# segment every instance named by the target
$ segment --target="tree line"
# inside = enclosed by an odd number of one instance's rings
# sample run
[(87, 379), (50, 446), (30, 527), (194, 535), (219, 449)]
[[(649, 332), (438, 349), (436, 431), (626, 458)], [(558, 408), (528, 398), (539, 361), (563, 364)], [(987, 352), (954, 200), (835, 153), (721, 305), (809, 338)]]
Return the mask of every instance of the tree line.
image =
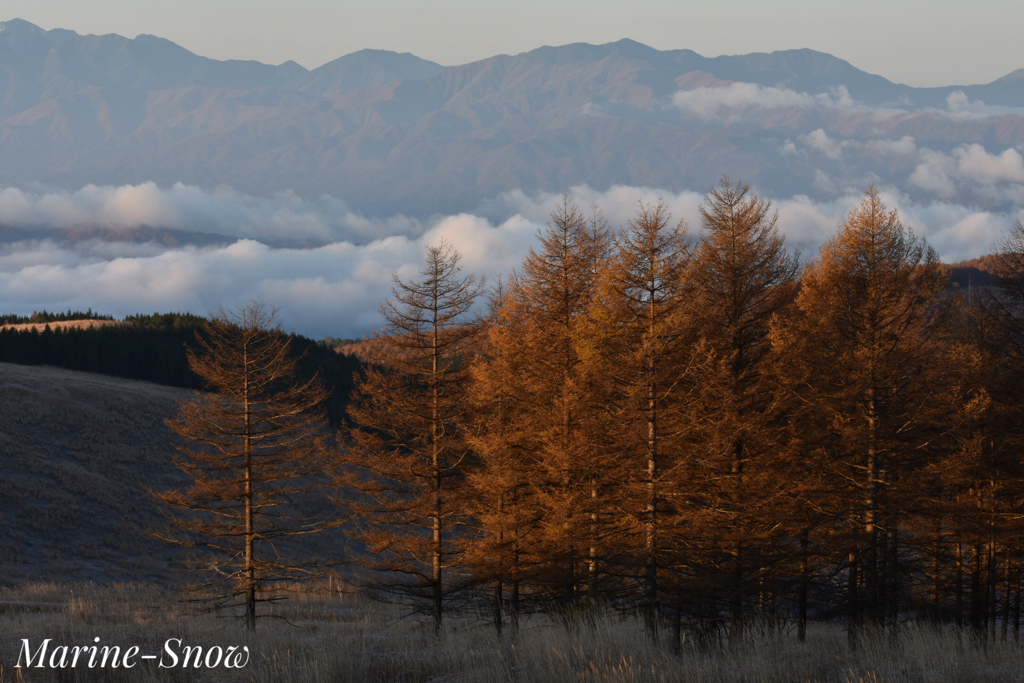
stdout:
[[(446, 243), (430, 247), (418, 279), (399, 280), (380, 310), (386, 321), (354, 390), (328, 466), (322, 458), (324, 423), (304, 422), (301, 438), (284, 426), (321, 399), (283, 409), (257, 429), (239, 408), (222, 418), (232, 425), (231, 460), (190, 458), (196, 495), (215, 492), (237, 517), (216, 548), (254, 624), (257, 598), (282, 571), (261, 575), (257, 555), (274, 549), (260, 526), (268, 508), (291, 504), (314, 489), (334, 490), (339, 516), (310, 518), (308, 530), (341, 526), (358, 552), (332, 559), (356, 564), (355, 581), (430, 616), (437, 630), (450, 610), (486, 607), (496, 628), (516, 627), (523, 613), (542, 611), (574, 618), (597, 606), (639, 612), (653, 637), (666, 630), (677, 645), (684, 631), (795, 623), (801, 640), (809, 619), (845, 619), (853, 639), (865, 629), (895, 628), (905, 619), (924, 618), (969, 626), (980, 638), (1019, 633), (1022, 565), (1021, 386), (1024, 356), (1024, 229), (1018, 221), (994, 258), (995, 285), (960, 288), (925, 241), (908, 230), (872, 187), (813, 258), (803, 264), (787, 249), (770, 202), (725, 179), (703, 199), (698, 231), (672, 219), (663, 204), (641, 204), (630, 223), (614, 232), (597, 208), (587, 214), (564, 199), (518, 270), (489, 289), (461, 271), (459, 252)], [(291, 444), (316, 440), (315, 459), (281, 463)], [(180, 491), (167, 500), (198, 515), (222, 514)], [(201, 442), (203, 412), (185, 413), (183, 436)], [(246, 361), (236, 350), (230, 394), (247, 386)], [(297, 386), (284, 368), (265, 384), (292, 397)], [(256, 438), (276, 465), (259, 474)], [(257, 329), (270, 329), (271, 319), (257, 316)], [(485, 296), (487, 314), (474, 313)]]
[[(87, 328), (0, 329), (0, 362), (27, 365), (45, 365), (151, 382), (164, 385), (192, 389), (204, 388), (203, 380), (193, 372), (188, 363), (188, 349), (197, 345), (197, 334), (205, 331), (209, 321), (207, 317), (186, 313), (131, 314), (118, 324)], [(353, 385), (353, 375), (361, 365), (357, 357), (334, 351), (335, 344), (318, 342), (300, 335), (291, 335), (291, 348), (299, 357), (297, 372), (306, 377), (316, 376), (330, 395), (326, 405), (332, 424), (340, 424), (348, 397)], [(53, 314), (44, 311), (30, 316), (0, 315), (3, 324), (40, 323), (81, 320), (113, 320), (112, 316), (94, 313), (90, 310), (84, 313), (75, 311)]]
[(10, 314), (0, 315), (0, 325), (31, 324), (36, 323), (43, 324), (52, 322), (86, 320), (113, 320), (112, 316), (93, 312), (90, 307), (87, 311), (74, 311), (70, 309), (66, 312), (50, 312), (46, 310), (33, 312), (29, 317), (16, 314)]

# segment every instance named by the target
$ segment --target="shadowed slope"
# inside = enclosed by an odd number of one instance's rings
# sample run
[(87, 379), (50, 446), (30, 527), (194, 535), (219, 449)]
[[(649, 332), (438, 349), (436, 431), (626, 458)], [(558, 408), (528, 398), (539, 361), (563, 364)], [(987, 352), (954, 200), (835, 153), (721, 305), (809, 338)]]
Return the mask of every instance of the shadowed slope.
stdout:
[(146, 383), (51, 368), (0, 364), (0, 478), (0, 583), (42, 579), (91, 581), (164, 580), (174, 577), (169, 565), (172, 555), (164, 544), (144, 536), (141, 530), (160, 521), (157, 505), (144, 486), (170, 486), (181, 477), (169, 462), (173, 454), (171, 434), (162, 421), (177, 412), (177, 400), (190, 397), (189, 391)]

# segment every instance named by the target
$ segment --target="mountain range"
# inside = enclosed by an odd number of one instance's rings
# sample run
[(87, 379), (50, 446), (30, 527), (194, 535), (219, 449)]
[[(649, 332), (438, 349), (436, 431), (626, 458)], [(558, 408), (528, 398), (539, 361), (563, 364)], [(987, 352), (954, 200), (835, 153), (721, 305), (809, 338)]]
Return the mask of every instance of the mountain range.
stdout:
[[(0, 188), (34, 186), (75, 189), (87, 184), (116, 185), (154, 181), (159, 185), (229, 186), (243, 193), (266, 194), (291, 189), (304, 196), (328, 194), (369, 215), (466, 211), (505, 191), (560, 192), (582, 183), (601, 190), (616, 184), (705, 191), (725, 172), (775, 194), (826, 197), (872, 182), (893, 182), (912, 196), (946, 191), (920, 173), (921, 164), (975, 144), (994, 155), (1024, 148), (1024, 68), (986, 84), (921, 89), (894, 83), (827, 54), (806, 49), (709, 58), (688, 50), (659, 51), (628, 39), (603, 45), (573, 44), (493, 57), (468, 64), (447, 67), (407, 54), (361, 49), (310, 71), (291, 61), (275, 66), (252, 61), (210, 60), (156, 36), (81, 35), (66, 29), (45, 30), (17, 18), (0, 24)], [(1015, 196), (979, 190), (971, 200), (989, 208), (1016, 201)]]

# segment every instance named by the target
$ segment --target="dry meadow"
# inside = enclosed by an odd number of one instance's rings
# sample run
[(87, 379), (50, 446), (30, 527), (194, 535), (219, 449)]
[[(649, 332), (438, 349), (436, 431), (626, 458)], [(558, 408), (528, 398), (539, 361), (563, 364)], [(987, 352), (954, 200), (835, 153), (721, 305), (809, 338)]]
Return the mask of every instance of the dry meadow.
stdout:
[[(651, 643), (638, 618), (604, 613), (566, 623), (537, 616), (525, 618), (518, 634), (497, 635), (484, 618), (465, 615), (449, 620), (440, 638), (435, 638), (427, 621), (405, 615), (399, 608), (372, 602), (357, 594), (326, 589), (297, 594), (270, 609), (271, 618), (260, 620), (255, 635), (247, 632), (240, 621), (206, 612), (177, 594), (138, 584), (100, 585), (40, 583), (0, 590), (1, 683), (20, 681), (221, 681), (317, 683), (364, 682), (397, 683), (558, 683), (572, 681), (595, 683), (735, 683), (981, 682), (1018, 681), (1024, 672), (1024, 650), (1011, 640), (980, 645), (950, 629), (909, 625), (897, 634), (865, 639), (852, 651), (843, 628), (837, 624), (811, 624), (806, 644), (799, 643), (791, 629), (751, 628), (732, 643), (725, 635), (685, 640), (678, 655), (668, 643)], [(242, 670), (162, 668), (141, 661), (134, 669), (14, 670), (22, 637), (72, 645), (90, 644), (98, 636), (103, 644), (140, 647), (142, 653), (159, 653), (167, 638), (182, 639), (182, 645), (250, 647), (250, 663)]]

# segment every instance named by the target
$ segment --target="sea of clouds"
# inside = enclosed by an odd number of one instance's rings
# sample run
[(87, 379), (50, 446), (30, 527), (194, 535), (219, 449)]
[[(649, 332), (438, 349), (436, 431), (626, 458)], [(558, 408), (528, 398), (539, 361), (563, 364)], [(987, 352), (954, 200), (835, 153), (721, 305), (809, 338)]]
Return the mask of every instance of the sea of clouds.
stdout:
[[(47, 236), (0, 244), (0, 312), (19, 312), (92, 308), (118, 317), (139, 312), (189, 311), (204, 314), (259, 298), (278, 308), (283, 327), (311, 336), (360, 337), (381, 325), (377, 307), (389, 293), (393, 274), (406, 280), (417, 277), (425, 248), (445, 239), (462, 252), (464, 272), (486, 276), (490, 282), (519, 265), (562, 196), (508, 192), (469, 213), (416, 220), (401, 216), (374, 221), (353, 214), (339, 201), (323, 199), (303, 200), (292, 194), (279, 198), (258, 198), (181, 186), (161, 190), (150, 183), (123, 187), (89, 187), (73, 193), (33, 193), (9, 188), (0, 193), (0, 225), (55, 227), (93, 222), (126, 227), (142, 225), (198, 231), (203, 227), (235, 238), (229, 244), (207, 247), (91, 241), (70, 242)], [(947, 262), (988, 253), (1017, 216), (1014, 212), (989, 212), (942, 200), (916, 204), (894, 188), (881, 188), (886, 202), (899, 210), (905, 224), (929, 241)], [(862, 197), (852, 191), (828, 202), (801, 195), (775, 200), (780, 226), (790, 245), (809, 258)], [(683, 219), (696, 235), (702, 193), (616, 186), (601, 192), (584, 186), (571, 189), (569, 199), (582, 207), (600, 206), (613, 226), (623, 226), (633, 215), (639, 203), (663, 201), (676, 219)], [(265, 242), (284, 236), (319, 240), (315, 246), (292, 247), (270, 246)]]

